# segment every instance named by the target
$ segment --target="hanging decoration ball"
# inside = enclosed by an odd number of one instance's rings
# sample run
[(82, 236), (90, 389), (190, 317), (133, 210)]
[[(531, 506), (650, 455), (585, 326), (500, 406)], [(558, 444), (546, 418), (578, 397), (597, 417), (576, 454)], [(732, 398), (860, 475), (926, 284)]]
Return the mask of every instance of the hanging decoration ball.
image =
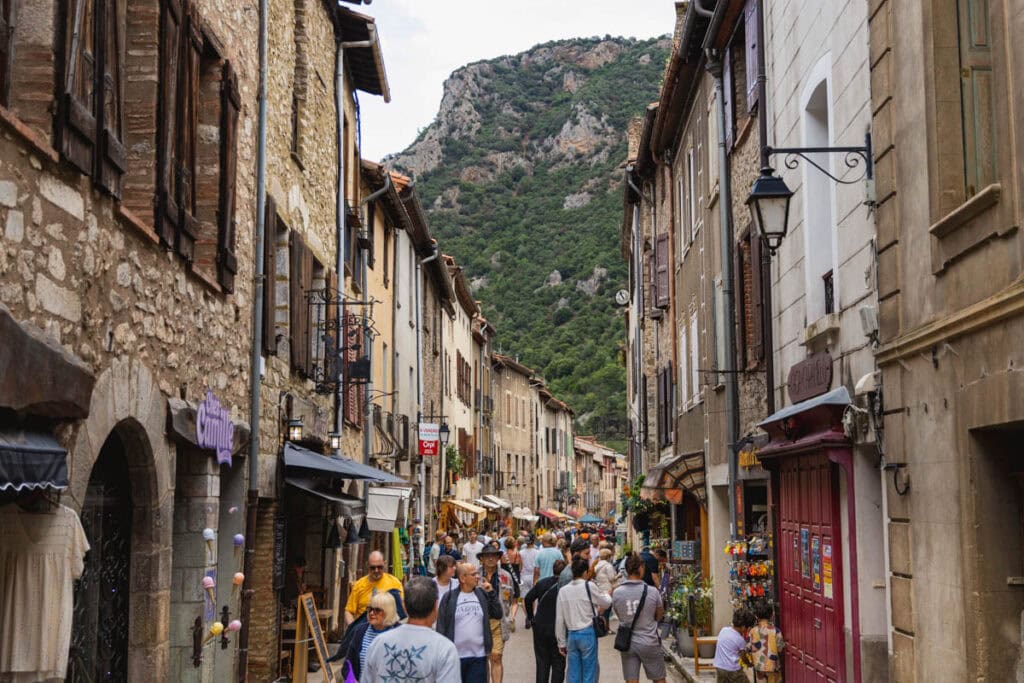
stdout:
[(229, 622), (227, 627), (227, 631), (232, 632), (236, 632), (240, 630), (242, 625), (241, 621), (236, 619)]
[(215, 581), (213, 577), (209, 576), (204, 576), (202, 580), (202, 587), (205, 589), (212, 589), (215, 585)]
[(222, 634), (225, 628), (223, 624), (218, 621), (214, 621), (211, 625), (209, 630), (210, 634), (214, 636), (218, 636)]
[(243, 546), (245, 542), (245, 538), (243, 534), (239, 533), (233, 536), (233, 543), (235, 547), (239, 547)]
[(203, 538), (207, 541), (212, 541), (216, 539), (216, 534), (214, 530), (210, 528), (205, 528), (202, 532)]
[(233, 577), (233, 584), (237, 586), (243, 584), (245, 579), (245, 575), (241, 572), (236, 572)]

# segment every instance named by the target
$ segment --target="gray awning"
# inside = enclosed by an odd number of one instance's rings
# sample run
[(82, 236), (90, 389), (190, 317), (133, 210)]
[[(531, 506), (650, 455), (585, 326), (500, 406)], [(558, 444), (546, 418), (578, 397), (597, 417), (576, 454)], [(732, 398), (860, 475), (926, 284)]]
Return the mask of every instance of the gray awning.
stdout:
[(848, 405), (852, 402), (849, 393), (845, 386), (841, 386), (825, 394), (803, 401), (781, 409), (758, 424), (761, 427), (802, 413), (814, 408), (825, 405)]
[(0, 491), (11, 491), (48, 490), (63, 491), (68, 487), (67, 452), (52, 435), (40, 432), (14, 430), (0, 431)]
[(510, 510), (514, 507), (511, 502), (495, 495), (486, 494), (482, 497), (485, 500), (495, 504), (502, 508), (505, 508)]
[(284, 463), (288, 470), (299, 470), (310, 474), (325, 475), (338, 478), (367, 480), (380, 483), (390, 483), (407, 484), (408, 482), (388, 472), (345, 458), (333, 456), (325, 456), (295, 445), (289, 442), (285, 444), (284, 453)]
[(286, 476), (286, 483), (306, 493), (337, 504), (341, 505), (343, 514), (349, 517), (365, 514), (366, 508), (364, 501), (359, 498), (331, 490), (325, 485), (317, 480), (296, 476)]

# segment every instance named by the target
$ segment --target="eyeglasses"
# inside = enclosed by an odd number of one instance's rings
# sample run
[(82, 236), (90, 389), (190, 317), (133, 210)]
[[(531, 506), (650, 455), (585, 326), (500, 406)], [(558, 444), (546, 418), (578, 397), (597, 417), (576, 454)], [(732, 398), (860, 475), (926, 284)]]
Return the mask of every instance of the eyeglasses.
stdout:
[(382, 571), (386, 568), (382, 565), (371, 565), (373, 566), (369, 566), (369, 570), (374, 571)]
[(384, 610), (382, 608), (376, 607), (369, 607), (367, 611), (368, 614), (375, 614), (380, 613), (382, 614)]

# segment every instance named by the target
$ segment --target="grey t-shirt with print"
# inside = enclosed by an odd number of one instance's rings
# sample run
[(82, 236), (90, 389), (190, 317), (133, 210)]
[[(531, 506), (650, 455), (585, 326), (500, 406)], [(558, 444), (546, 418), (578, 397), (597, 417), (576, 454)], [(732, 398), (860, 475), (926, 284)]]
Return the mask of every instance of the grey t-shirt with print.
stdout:
[[(638, 649), (660, 645), (660, 638), (655, 617), (656, 611), (662, 603), (661, 595), (657, 589), (647, 586), (647, 593), (642, 610), (633, 629), (632, 645)], [(612, 595), (613, 607), (621, 625), (629, 626), (632, 622), (641, 598), (645, 584), (642, 580), (628, 580), (618, 587)]]

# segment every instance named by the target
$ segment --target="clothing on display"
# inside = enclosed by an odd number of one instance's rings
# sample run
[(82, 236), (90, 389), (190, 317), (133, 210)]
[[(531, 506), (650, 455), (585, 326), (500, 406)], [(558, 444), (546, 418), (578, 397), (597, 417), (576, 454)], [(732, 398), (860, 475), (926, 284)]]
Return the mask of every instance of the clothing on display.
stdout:
[(67, 670), (74, 606), (74, 581), (82, 575), (89, 544), (77, 513), (63, 504), (43, 512), (29, 512), (14, 504), (0, 507), (0, 634), (0, 680), (11, 683), (35, 683), (39, 681), (64, 680)]

